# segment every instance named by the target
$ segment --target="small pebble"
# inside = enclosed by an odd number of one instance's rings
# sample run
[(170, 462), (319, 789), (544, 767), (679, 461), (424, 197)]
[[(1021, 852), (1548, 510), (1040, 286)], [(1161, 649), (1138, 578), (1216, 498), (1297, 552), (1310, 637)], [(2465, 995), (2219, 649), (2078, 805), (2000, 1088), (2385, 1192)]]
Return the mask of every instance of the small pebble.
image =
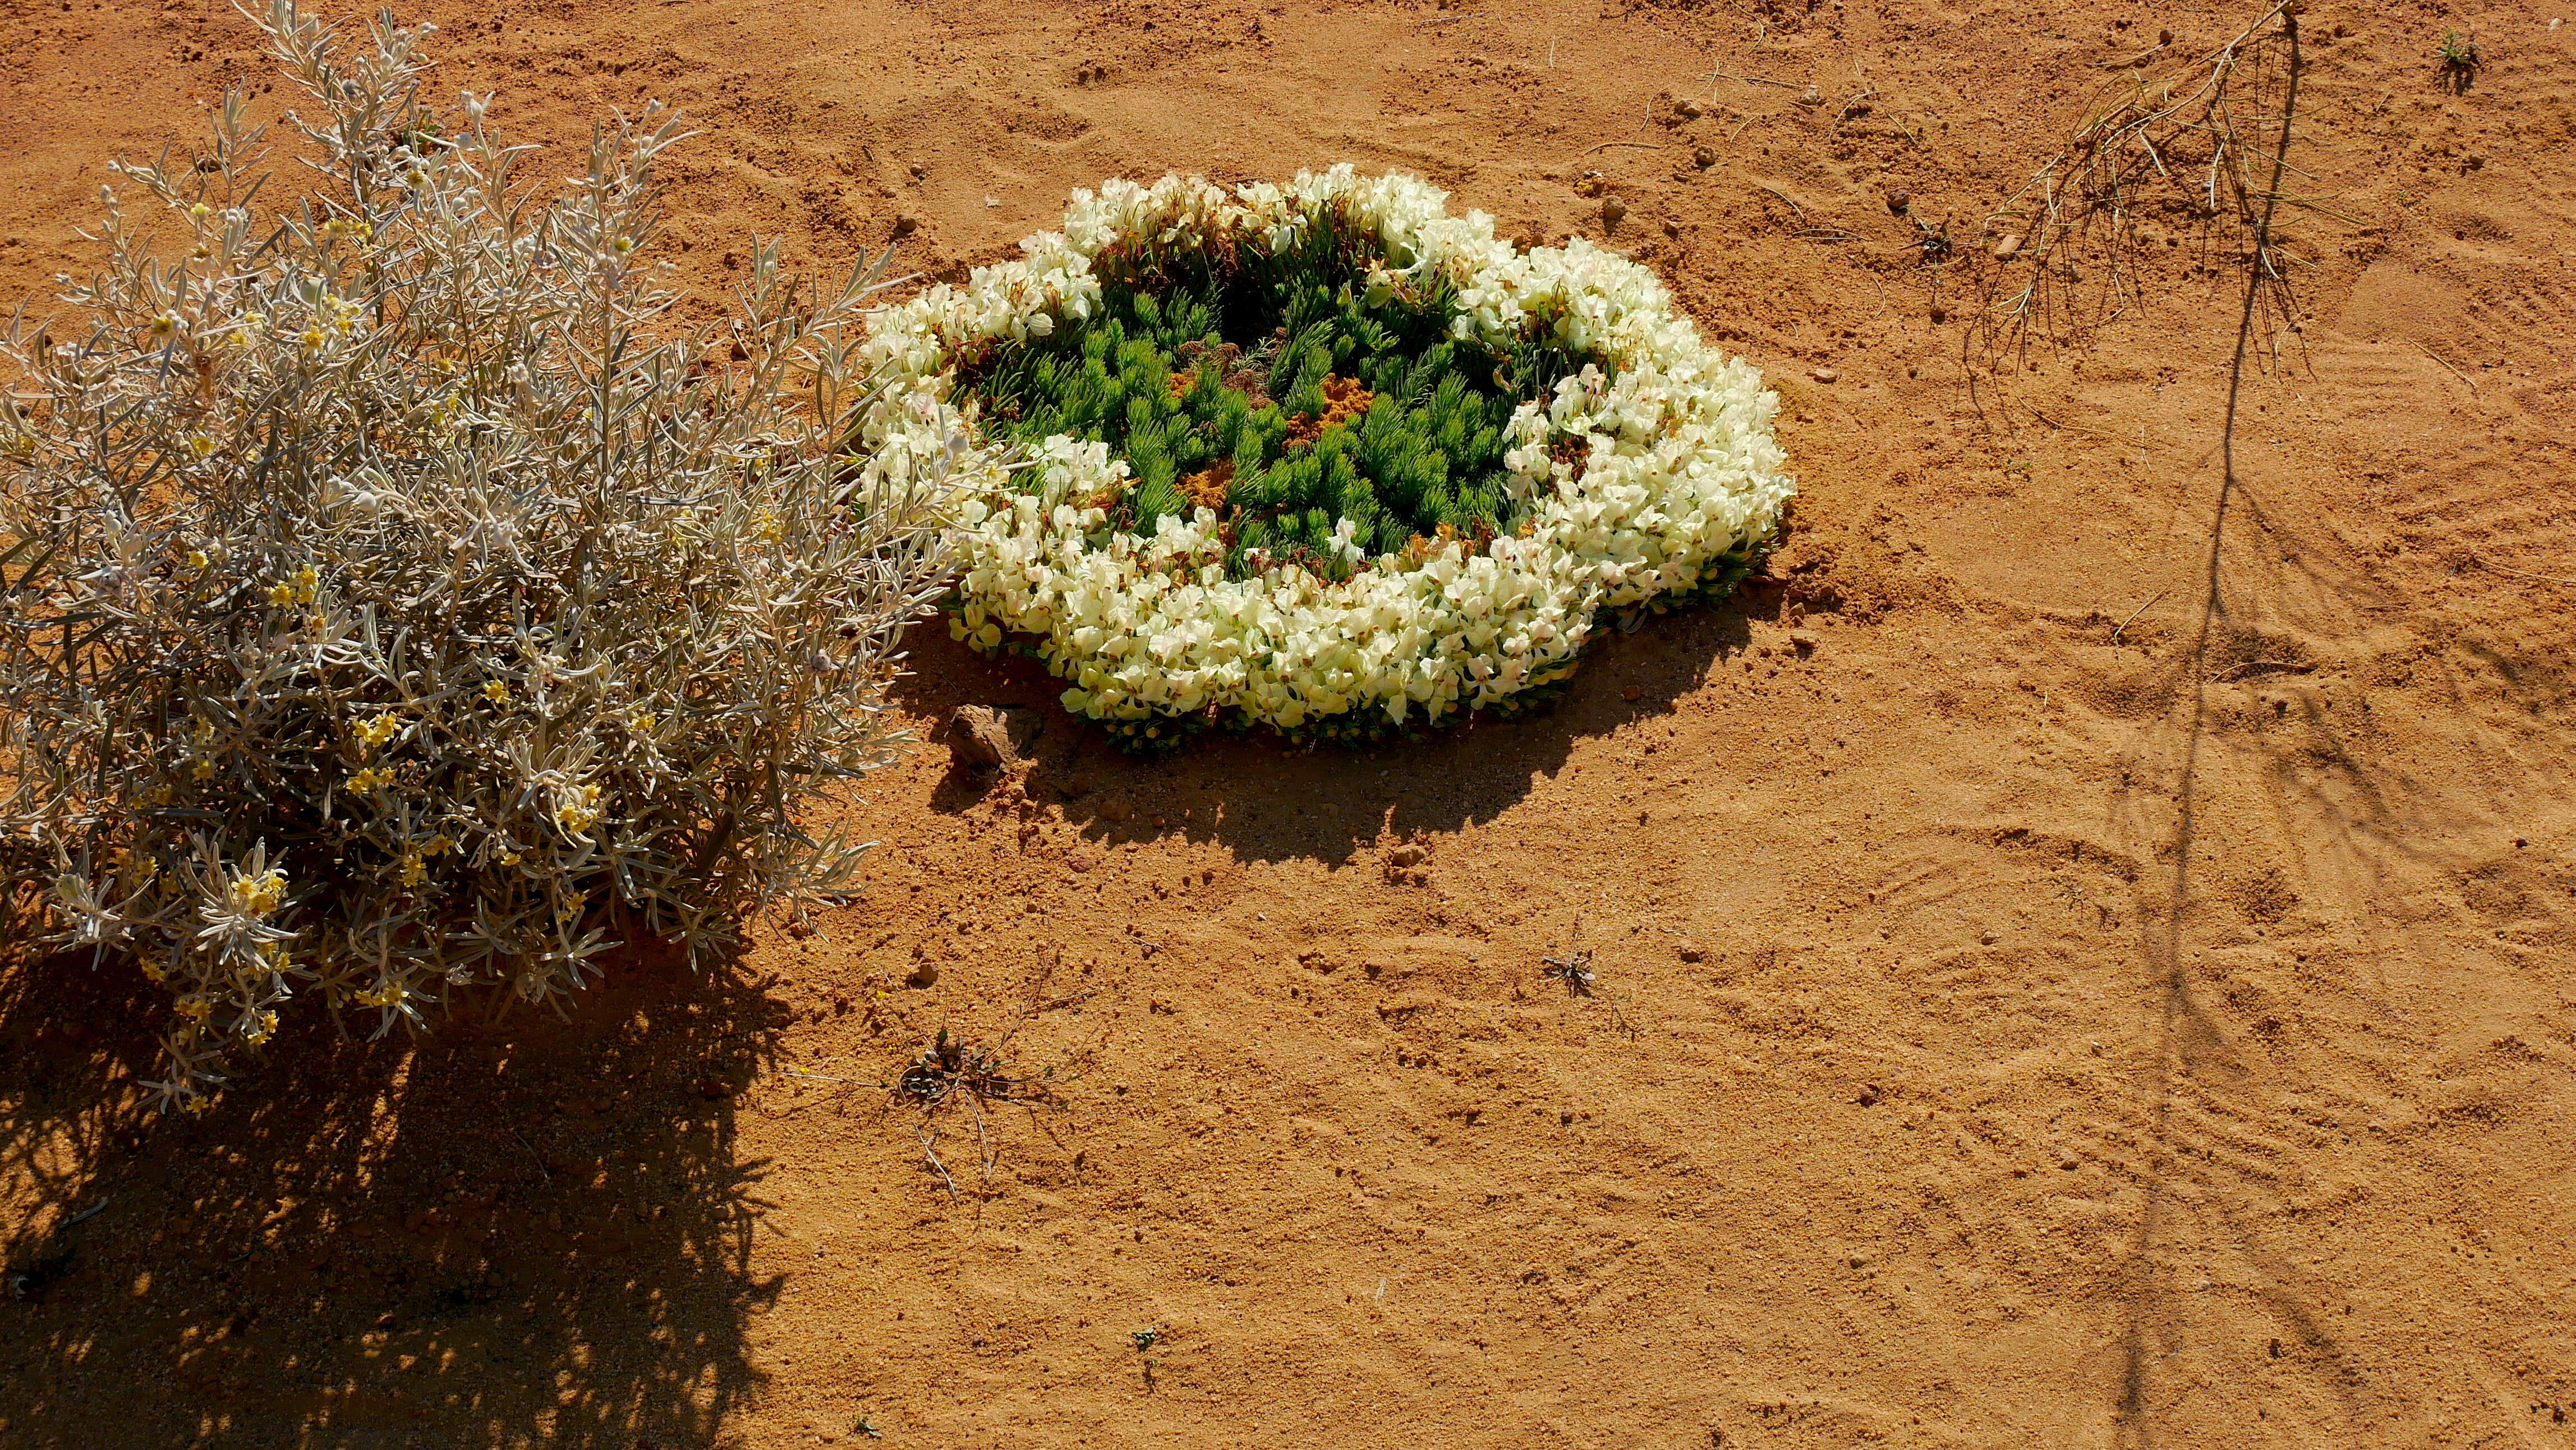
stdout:
[(1615, 230), (1627, 214), (1628, 207), (1618, 198), (1614, 196), (1604, 199), (1601, 205), (1600, 214), (1605, 231)]
[(1910, 208), (1910, 194), (1904, 187), (1890, 187), (1886, 193), (1886, 204), (1891, 212), (1902, 214)]
[(1811, 84), (1802, 93), (1797, 104), (1807, 107), (1813, 107), (1821, 105), (1823, 96), (1819, 88)]
[(1702, 108), (1695, 100), (1684, 98), (1675, 103), (1674, 108), (1677, 114), (1685, 118), (1695, 119), (1703, 114)]
[(1790, 638), (1792, 645), (1801, 652), (1813, 651), (1819, 643), (1818, 636), (1811, 631), (1801, 629), (1791, 631)]
[(940, 975), (939, 970), (935, 963), (925, 960), (915, 964), (907, 979), (908, 984), (917, 988), (926, 988), (936, 984)]
[(1694, 149), (1693, 160), (1695, 166), (1704, 170), (1714, 165), (1717, 159), (1716, 153), (1710, 148), (1703, 146)]
[(1818, 383), (1832, 383), (1838, 380), (1839, 375), (1837, 370), (1829, 367), (1819, 367), (1811, 370), (1811, 375)]
[(1691, 943), (1685, 942), (1678, 947), (1679, 960), (1688, 963), (1698, 963), (1704, 961), (1706, 954), (1703, 948)]
[(1992, 946), (1998, 942), (1999, 938), (1996, 933), (1989, 931), (1982, 934), (1980, 940), (1983, 945)]
[(2023, 238), (2017, 234), (2005, 236), (1996, 243), (1992, 255), (1999, 260), (2010, 258), (2019, 251), (2023, 243)]

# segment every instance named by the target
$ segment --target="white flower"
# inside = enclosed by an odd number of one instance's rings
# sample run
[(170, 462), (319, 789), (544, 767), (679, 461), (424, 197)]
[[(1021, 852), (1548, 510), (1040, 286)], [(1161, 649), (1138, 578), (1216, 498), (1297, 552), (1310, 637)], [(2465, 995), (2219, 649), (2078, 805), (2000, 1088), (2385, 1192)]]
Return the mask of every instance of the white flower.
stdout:
[[(1219, 706), (1288, 730), (1345, 711), (1375, 707), (1400, 724), (1417, 709), (1433, 721), (1562, 677), (1589, 637), (1597, 612), (1696, 587), (1706, 573), (1772, 537), (1793, 489), (1771, 426), (1777, 403), (1752, 367), (1708, 348), (1649, 271), (1581, 240), (1524, 253), (1496, 237), (1485, 214), (1447, 215), (1445, 194), (1409, 175), (1360, 178), (1346, 165), (1281, 186), (1261, 182), (1226, 192), (1197, 178), (1166, 177), (1147, 188), (1118, 178), (1072, 196), (1061, 231), (1027, 238), (1019, 260), (973, 270), (964, 288), (942, 285), (873, 315), (865, 357), (892, 382), (863, 421), (869, 481), (931, 488), (954, 525), (965, 563), (955, 634), (982, 649), (1021, 634), (1063, 679), (1067, 709), (1113, 721)], [(1124, 491), (1128, 470), (1102, 443), (1051, 437), (1019, 480), (982, 436), (954, 378), (963, 355), (1089, 317), (1103, 290), (1094, 262), (1120, 242), (1286, 248), (1330, 209), (1379, 240), (1386, 255), (1366, 280), (1373, 302), (1410, 279), (1443, 274), (1458, 288), (1457, 333), (1503, 348), (1541, 339), (1595, 359), (1514, 414), (1505, 485), (1527, 509), (1527, 537), (1445, 543), (1416, 565), (1365, 557), (1353, 521), (1338, 521), (1332, 550), (1353, 572), (1337, 582), (1289, 567), (1228, 580), (1214, 513), (1162, 518), (1151, 537), (1110, 530), (1096, 499)]]

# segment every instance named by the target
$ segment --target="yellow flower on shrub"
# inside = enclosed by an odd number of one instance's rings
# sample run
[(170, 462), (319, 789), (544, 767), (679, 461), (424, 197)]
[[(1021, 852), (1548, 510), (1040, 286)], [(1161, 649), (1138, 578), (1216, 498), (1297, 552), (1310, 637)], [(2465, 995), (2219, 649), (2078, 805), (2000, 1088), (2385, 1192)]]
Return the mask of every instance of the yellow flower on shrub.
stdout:
[(282, 871), (272, 868), (256, 876), (234, 878), (228, 887), (231, 904), (235, 910), (254, 918), (265, 918), (284, 904), (288, 882)]
[(399, 734), (401, 727), (401, 719), (394, 711), (384, 711), (359, 724), (356, 730), (357, 737), (370, 749), (379, 748)]
[(599, 822), (601, 815), (600, 804), (602, 793), (598, 785), (586, 785), (569, 794), (558, 806), (555, 817), (560, 828), (568, 834), (581, 835)]
[(496, 679), (486, 683), (482, 690), (486, 699), (495, 704), (507, 704), (511, 698), (508, 685), (504, 682)]
[(380, 792), (392, 783), (393, 777), (390, 772), (373, 768), (364, 768), (350, 776), (349, 785), (352, 790), (363, 795), (371, 795)]
[(286, 579), (271, 585), (265, 592), (266, 601), (273, 606), (284, 607), (311, 604), (318, 594), (319, 575), (312, 565), (308, 564), (301, 567)]

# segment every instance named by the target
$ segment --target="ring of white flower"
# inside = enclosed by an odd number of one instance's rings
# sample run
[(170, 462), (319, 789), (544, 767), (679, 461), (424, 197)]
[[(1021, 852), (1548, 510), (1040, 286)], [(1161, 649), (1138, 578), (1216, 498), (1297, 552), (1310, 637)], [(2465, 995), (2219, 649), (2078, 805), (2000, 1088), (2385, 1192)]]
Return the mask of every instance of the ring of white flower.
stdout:
[[(1137, 736), (1169, 734), (1176, 723), (1224, 715), (1289, 731), (1379, 728), (1501, 704), (1569, 673), (1603, 612), (1731, 588), (1776, 535), (1793, 488), (1771, 425), (1777, 402), (1751, 366), (1708, 347), (1647, 269), (1584, 242), (1523, 251), (1498, 238), (1484, 213), (1448, 216), (1444, 193), (1410, 176), (1358, 177), (1347, 168), (1228, 191), (1191, 177), (1074, 192), (1062, 229), (1027, 239), (1021, 260), (975, 270), (962, 288), (942, 284), (873, 316), (867, 350), (894, 385), (863, 422), (862, 439), (890, 474), (932, 473), (949, 481), (962, 571), (951, 630), (985, 652), (1017, 637), (1066, 681), (1065, 707)], [(1444, 268), (1459, 290), (1453, 332), (1499, 348), (1540, 341), (1592, 360), (1513, 414), (1504, 466), (1524, 524), (1518, 536), (1440, 540), (1402, 555), (1358, 558), (1347, 519), (1335, 537), (1353, 572), (1339, 580), (1290, 564), (1228, 579), (1215, 511), (1163, 518), (1150, 536), (1114, 530), (1098, 500), (1125, 486), (1127, 465), (1104, 444), (1051, 436), (1026, 460), (987, 439), (960, 371), (1004, 347), (1093, 315), (1107, 284), (1125, 283), (1140, 259), (1192, 246), (1283, 247), (1328, 214), (1381, 247), (1371, 291)]]

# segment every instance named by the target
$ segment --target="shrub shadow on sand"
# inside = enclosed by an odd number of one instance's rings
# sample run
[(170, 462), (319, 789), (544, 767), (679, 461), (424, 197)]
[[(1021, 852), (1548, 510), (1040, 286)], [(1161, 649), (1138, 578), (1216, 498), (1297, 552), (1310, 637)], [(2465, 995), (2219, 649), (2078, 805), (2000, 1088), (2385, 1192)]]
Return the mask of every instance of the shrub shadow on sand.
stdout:
[(745, 1357), (745, 1325), (781, 1288), (747, 1274), (763, 1165), (734, 1154), (734, 1097), (767, 1058), (783, 1012), (732, 970), (692, 974), (678, 961), (621, 958), (564, 1020), (522, 1007), (498, 1017), (462, 1011), (416, 1043), (345, 1041), (327, 1021), (298, 1021), (201, 1117), (152, 1114), (131, 1084), (158, 1071), (149, 1027), (167, 1008), (131, 965), (80, 959), (0, 965), (0, 1135), (23, 1193), (4, 1245), (13, 1284), (0, 1395), (0, 1442), (35, 1450), (89, 1443), (99, 1424), (126, 1425), (133, 1445), (706, 1445), (757, 1379)]

